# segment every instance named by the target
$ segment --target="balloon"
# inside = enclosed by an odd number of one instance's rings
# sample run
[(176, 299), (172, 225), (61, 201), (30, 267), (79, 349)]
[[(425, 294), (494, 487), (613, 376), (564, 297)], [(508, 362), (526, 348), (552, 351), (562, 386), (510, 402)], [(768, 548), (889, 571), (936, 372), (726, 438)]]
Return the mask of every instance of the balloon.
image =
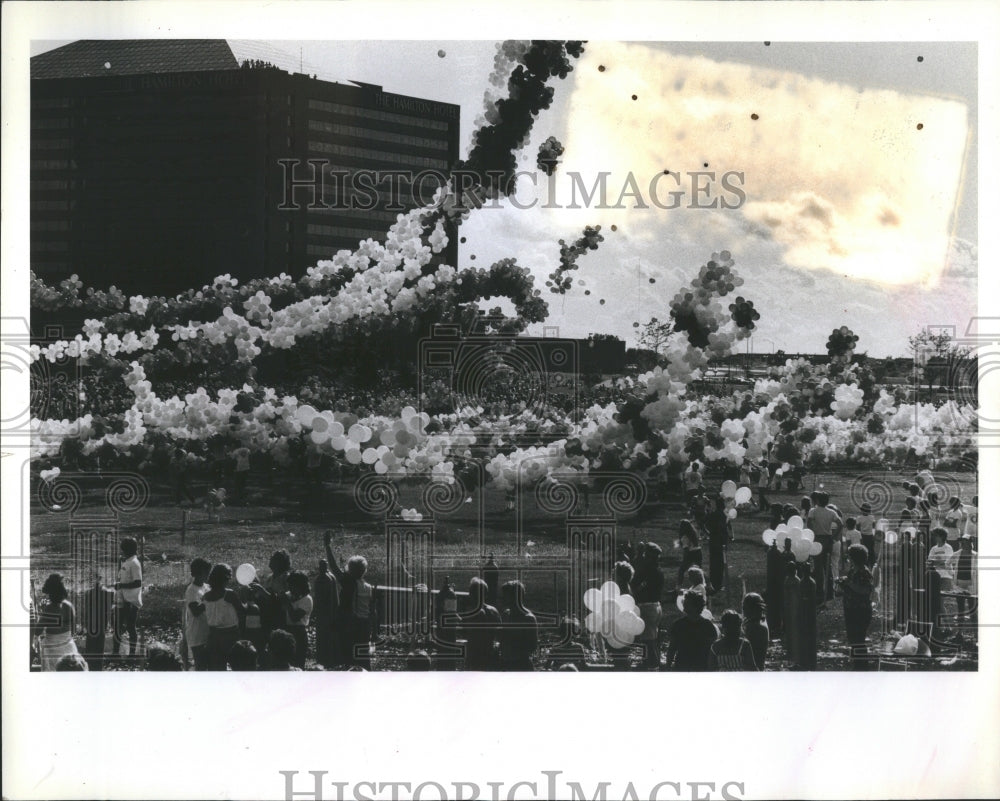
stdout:
[(601, 592), (595, 588), (589, 588), (584, 594), (584, 603), (587, 609), (594, 611), (600, 608), (600, 606), (602, 599)]
[(896, 544), (898, 540), (898, 536), (897, 532), (889, 530), (885, 532), (885, 545), (892, 545)]
[(736, 509), (732, 508), (727, 511), (727, 517), (731, 520), (736, 519), (737, 515), (738, 514)]
[(618, 585), (613, 581), (607, 581), (600, 587), (600, 593), (605, 600), (618, 598), (621, 594)]
[(342, 423), (336, 420), (329, 424), (329, 432), (331, 437), (340, 436), (344, 435), (344, 427)]
[(784, 523), (779, 523), (775, 530), (779, 534), (783, 534), (788, 531), (788, 525)]
[(678, 611), (683, 612), (683, 592), (679, 592), (676, 599), (676, 604)]
[(597, 633), (601, 631), (603, 620), (600, 614), (596, 612), (591, 612), (586, 617), (584, 623), (587, 629), (592, 632)]
[(237, 567), (235, 575), (238, 583), (243, 586), (249, 586), (257, 576), (255, 568), (251, 563), (243, 563)]
[(368, 428), (357, 423), (355, 423), (350, 428), (348, 432), (348, 437), (351, 442), (359, 444), (366, 442), (371, 436), (371, 432)]
[(322, 415), (316, 415), (311, 422), (312, 431), (327, 433), (330, 426), (331, 421)]
[(362, 461), (366, 464), (374, 464), (378, 459), (378, 452), (373, 448), (368, 447), (362, 452)]
[(613, 621), (617, 613), (617, 606), (616, 599), (610, 599), (605, 597), (602, 603), (601, 610), (600, 609), (602, 615), (606, 621)]
[(737, 504), (741, 505), (749, 502), (752, 497), (752, 490), (748, 487), (740, 487), (735, 494), (735, 500)]
[(619, 597), (618, 602), (619, 609), (624, 612), (634, 612), (637, 608), (635, 601), (631, 595), (626, 594)]
[(805, 540), (811, 541), (815, 541), (815, 536), (814, 532), (810, 529), (803, 529), (802, 531), (801, 538)]
[(329, 441), (330, 437), (327, 431), (323, 430), (322, 431), (314, 429), (310, 434), (310, 438), (316, 445), (322, 444)]
[(614, 633), (605, 634), (605, 638), (609, 646), (620, 649), (628, 646), (632, 641), (627, 642), (618, 638)]
[(374, 465), (374, 471), (378, 474), (384, 474), (389, 471), (389, 466), (385, 463), (381, 461), (377, 461)]
[(721, 493), (723, 498), (730, 499), (734, 497), (737, 493), (737, 485), (731, 480), (727, 480), (722, 484)]
[(787, 526), (791, 529), (800, 529), (800, 530), (804, 528), (804, 522), (802, 518), (798, 515), (793, 515), (788, 521)]
[(346, 437), (342, 434), (330, 436), (329, 441), (331, 447), (337, 450), (343, 450), (346, 448), (348, 441)]
[(884, 532), (888, 530), (889, 522), (886, 518), (880, 518), (875, 525), (875, 529), (878, 531), (882, 531)]
[(704, 608), (700, 616), (707, 620), (712, 621), (714, 620), (713, 616), (711, 612), (708, 608)]
[(303, 425), (309, 425), (319, 414), (317, 410), (311, 406), (307, 405), (298, 408), (296, 415), (297, 420)]
[(351, 464), (358, 465), (362, 460), (361, 450), (356, 447), (349, 447), (345, 452), (345, 459)]
[(772, 529), (768, 529), (763, 532), (762, 537), (764, 544), (769, 547), (776, 542), (777, 536), (776, 532)]
[(812, 542), (809, 552), (810, 556), (816, 556), (820, 555), (823, 551), (823, 547), (822, 543), (816, 542)]

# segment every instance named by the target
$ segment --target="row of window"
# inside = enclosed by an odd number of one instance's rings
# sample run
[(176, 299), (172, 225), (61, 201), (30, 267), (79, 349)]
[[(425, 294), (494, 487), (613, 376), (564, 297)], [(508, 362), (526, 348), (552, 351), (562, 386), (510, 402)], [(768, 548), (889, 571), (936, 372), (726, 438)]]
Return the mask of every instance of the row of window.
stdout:
[(70, 119), (67, 117), (33, 117), (30, 124), (31, 130), (54, 129), (65, 129), (70, 127)]
[(317, 120), (309, 120), (308, 127), (312, 130), (321, 131), (381, 141), (447, 151), (449, 147), (448, 142), (444, 140), (405, 135), (387, 132), (361, 126), (351, 126)]
[(69, 168), (69, 162), (66, 160), (47, 160), (40, 159), (38, 160), (30, 160), (30, 170), (64, 170)]
[(370, 237), (382, 237), (385, 233), (386, 229), (374, 227), (370, 228), (358, 228), (346, 226), (324, 225), (313, 223), (307, 224), (307, 233), (310, 234), (339, 237), (355, 237), (363, 239)]
[[(309, 209), (309, 215), (325, 215), (336, 217), (358, 218), (361, 220), (376, 220), (383, 221), (390, 224), (395, 223), (398, 212), (393, 212), (377, 210), (347, 209), (334, 208), (332, 209)], [(328, 197), (325, 202), (332, 203)]]
[(40, 136), (34, 136), (31, 140), (31, 144), (32, 148), (59, 150), (71, 148), (72, 140), (68, 138), (51, 138)]
[(449, 127), (448, 123), (424, 118), (372, 110), (349, 105), (317, 100), (308, 100), (308, 109), (344, 114), (388, 122), (395, 122), (407, 125), (435, 130), (447, 131)]
[(400, 154), (367, 148), (326, 143), (309, 140), (308, 145), (309, 151), (317, 153), (331, 153), (339, 155), (376, 159), (406, 166), (412, 168), (447, 168), (448, 162), (444, 159), (433, 158), (404, 154)]
[(40, 211), (65, 210), (69, 210), (69, 202), (66, 200), (32, 200), (29, 204), (30, 210)]
[(30, 231), (46, 232), (69, 231), (69, 220), (41, 220), (33, 219), (30, 223)]

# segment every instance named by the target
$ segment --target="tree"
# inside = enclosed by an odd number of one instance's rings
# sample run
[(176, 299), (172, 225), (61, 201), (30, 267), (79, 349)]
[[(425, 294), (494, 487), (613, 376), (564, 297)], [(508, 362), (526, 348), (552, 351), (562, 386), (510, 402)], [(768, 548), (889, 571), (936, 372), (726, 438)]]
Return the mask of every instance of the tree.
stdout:
[(967, 357), (970, 352), (970, 348), (954, 344), (952, 333), (942, 329), (936, 333), (929, 326), (908, 338), (909, 349), (913, 359), (913, 372), (914, 382), (918, 384), (921, 378), (926, 378), (928, 393), (932, 392), (935, 375), (941, 381), (951, 373), (956, 362)]
[[(637, 341), (640, 346), (651, 351), (660, 357), (662, 350), (675, 332), (672, 321), (660, 322), (658, 318), (654, 317), (641, 328)], [(636, 323), (636, 328), (640, 325)]]

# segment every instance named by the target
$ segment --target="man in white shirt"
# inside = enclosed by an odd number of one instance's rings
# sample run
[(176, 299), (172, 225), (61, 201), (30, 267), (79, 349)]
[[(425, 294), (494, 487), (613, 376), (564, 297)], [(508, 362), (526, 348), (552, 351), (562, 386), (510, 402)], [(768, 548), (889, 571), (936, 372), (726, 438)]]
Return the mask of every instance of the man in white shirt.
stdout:
[(120, 656), (123, 632), (129, 634), (129, 657), (135, 657), (138, 643), (137, 624), (139, 610), (142, 606), (142, 568), (137, 555), (138, 547), (135, 538), (128, 537), (121, 539), (120, 548), (122, 559), (115, 588), (114, 655)]

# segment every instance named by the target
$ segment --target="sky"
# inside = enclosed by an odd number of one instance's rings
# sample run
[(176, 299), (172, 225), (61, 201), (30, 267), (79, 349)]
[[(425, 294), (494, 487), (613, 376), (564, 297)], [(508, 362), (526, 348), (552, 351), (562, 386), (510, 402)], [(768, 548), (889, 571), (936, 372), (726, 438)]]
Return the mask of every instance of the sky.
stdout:
[[(650, 43), (590, 42), (567, 79), (555, 82), (556, 102), (540, 116), (520, 158), (523, 169), (534, 172), (538, 144), (553, 135), (567, 148), (556, 177), (522, 177), (516, 201), (474, 212), (462, 228), (459, 266), (483, 266), (510, 255), (532, 270), (540, 286), (559, 261), (558, 239), (575, 239), (586, 225), (601, 224), (605, 243), (579, 260), (578, 283), (566, 296), (549, 295), (550, 324), (567, 337), (612, 332), (634, 344), (635, 323), (668, 316), (670, 299), (716, 251), (730, 250), (746, 283), (739, 289), (762, 313), (751, 347), (756, 351), (822, 352), (831, 329), (848, 324), (860, 337), (858, 350), (876, 356), (905, 354), (907, 337), (926, 326), (951, 325), (963, 331), (977, 304), (977, 55), (975, 43)], [(421, 41), (409, 42), (270, 41), (266, 44), (287, 56), (287, 65), (328, 80), (373, 82), (387, 90), (461, 105), (463, 153), (467, 150), (493, 63), (494, 41)], [(589, 190), (605, 172), (607, 209), (581, 202), (580, 187)], [(575, 172), (578, 209), (556, 208), (572, 204)], [(34, 54), (58, 43), (35, 43)]]

